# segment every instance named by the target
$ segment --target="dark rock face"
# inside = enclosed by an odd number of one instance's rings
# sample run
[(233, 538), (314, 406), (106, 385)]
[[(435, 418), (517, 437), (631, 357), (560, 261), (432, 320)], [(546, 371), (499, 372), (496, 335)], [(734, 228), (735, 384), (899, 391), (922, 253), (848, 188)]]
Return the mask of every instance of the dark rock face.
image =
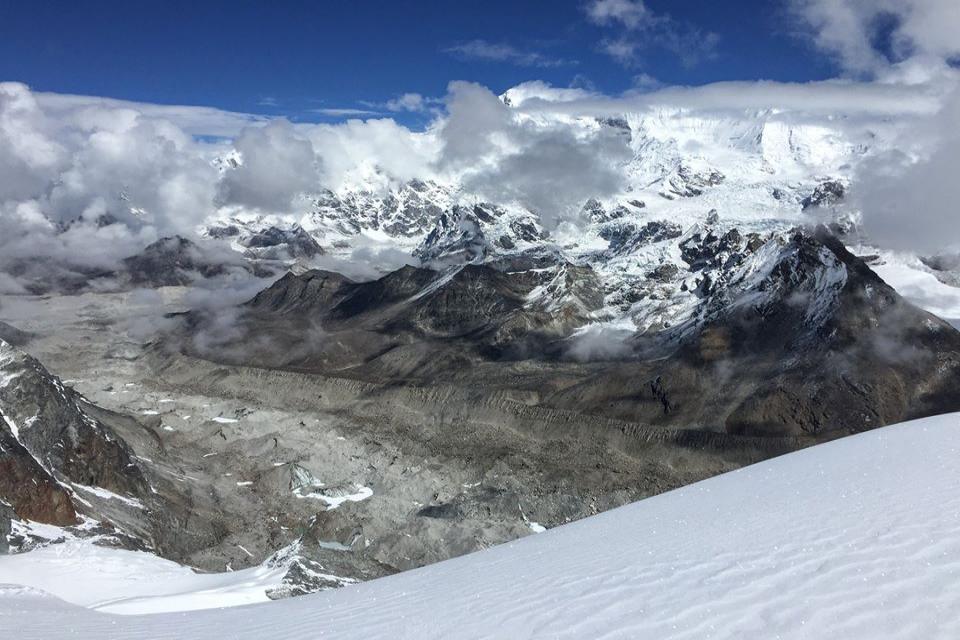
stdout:
[(546, 238), (546, 234), (533, 214), (510, 212), (501, 207), (487, 203), (480, 203), (471, 207), (457, 205), (439, 214), (431, 230), (413, 254), (424, 263), (436, 266), (470, 263), (480, 263), (499, 250), (512, 251), (524, 243), (536, 243)]
[[(603, 223), (620, 219), (631, 214), (630, 210), (626, 205), (618, 204), (609, 210), (605, 209), (601, 203), (595, 199), (590, 199), (584, 205), (581, 211), (582, 215), (587, 218), (592, 222)], [(644, 202), (637, 200), (631, 200), (626, 204), (636, 209), (642, 209), (647, 206)]]
[[(322, 327), (325, 339), (307, 349), (310, 355), (299, 364), (360, 362), (381, 355), (388, 359), (399, 356), (398, 346), (418, 343), (433, 344), (437, 341), (499, 357), (532, 349), (535, 344), (565, 336), (603, 305), (603, 289), (591, 268), (558, 261), (554, 255), (523, 255), (484, 265), (465, 264), (440, 271), (407, 266), (372, 282), (356, 283), (335, 274), (317, 271), (285, 276), (246, 304), (247, 330), (272, 340), (274, 354), (300, 353), (295, 345), (298, 328), (309, 324)], [(276, 357), (264, 352), (261, 357)]]
[(680, 236), (682, 231), (679, 225), (665, 221), (651, 221), (642, 226), (632, 223), (613, 222), (602, 227), (600, 231), (600, 236), (609, 242), (608, 252), (612, 255), (622, 255), (630, 253), (640, 247)]
[(4, 322), (0, 321), (0, 340), (4, 341), (13, 346), (18, 347), (22, 347), (28, 344), (33, 337), (29, 332), (22, 331)]
[(708, 229), (693, 234), (680, 245), (682, 258), (690, 267), (691, 271), (701, 271), (705, 269), (729, 269), (741, 263), (746, 256), (751, 251), (748, 245), (756, 237), (744, 238), (737, 229), (732, 229), (719, 236), (714, 229)]
[(224, 239), (238, 236), (240, 232), (239, 228), (235, 225), (225, 225), (221, 226), (211, 227), (207, 230), (207, 234), (211, 237), (217, 239)]
[(243, 240), (242, 244), (250, 250), (257, 258), (284, 259), (309, 258), (324, 254), (322, 247), (298, 224), (289, 229), (281, 229), (277, 227), (270, 227)]
[(22, 518), (62, 525), (76, 523), (76, 511), (64, 482), (105, 489), (121, 496), (150, 496), (149, 485), (126, 444), (101, 423), (86, 412), (83, 399), (44, 369), (40, 363), (6, 343), (0, 342), (0, 407), (4, 423), (0, 428), (0, 441), (3, 451), (0, 462), (4, 469), (0, 483), (0, 498), (11, 505)]
[(689, 198), (702, 195), (706, 189), (722, 183), (725, 179), (725, 175), (715, 169), (696, 171), (685, 165), (680, 165), (674, 175), (668, 178), (665, 183), (664, 188), (660, 193), (662, 197), (673, 200), (677, 197)]
[(199, 278), (217, 277), (227, 274), (231, 265), (240, 266), (240, 262), (234, 257), (227, 263), (213, 259), (190, 240), (177, 236), (161, 239), (146, 247), (142, 253), (123, 259), (123, 267), (131, 283), (138, 286), (181, 286), (189, 284)]
[(648, 278), (658, 281), (663, 282), (672, 280), (678, 276), (680, 271), (676, 265), (668, 263), (659, 266), (648, 275)]
[(837, 204), (842, 201), (845, 195), (845, 187), (840, 181), (830, 180), (822, 183), (815, 188), (812, 194), (806, 197), (801, 201), (801, 205), (804, 210), (814, 207), (828, 206)]
[[(720, 230), (716, 223), (691, 231), (679, 248), (684, 265), (665, 263), (648, 274), (648, 286), (685, 286), (695, 297), (696, 309), (683, 321), (640, 334), (625, 342), (614, 364), (578, 364), (564, 360), (566, 340), (604, 306), (604, 287), (593, 270), (537, 252), (436, 271), (407, 267), (370, 283), (355, 283), (322, 271), (285, 277), (246, 306), (250, 331), (285, 338), (304, 317), (320, 323), (329, 337), (320, 355), (270, 365), (323, 370), (330, 367), (357, 377), (402, 384), (447, 382), (483, 388), (497, 387), (499, 377), (524, 360), (523, 384), (537, 393), (542, 405), (677, 428), (697, 427), (738, 437), (783, 438), (827, 438), (924, 415), (960, 409), (960, 334), (948, 324), (908, 304), (824, 228), (762, 237), (732, 229)], [(654, 223), (623, 234), (637, 243), (678, 233), (666, 223)], [(663, 397), (650, 397), (646, 382), (661, 377)], [(656, 295), (656, 289), (638, 289), (638, 296)]]
[(12, 507), (0, 501), (0, 554), (4, 554), (9, 552), (9, 537), (12, 531), (11, 522), (17, 516)]
[(425, 262), (444, 260), (452, 262), (474, 262), (481, 261), (486, 257), (488, 250), (487, 241), (481, 225), (481, 221), (492, 221), (500, 213), (495, 209), (488, 209), (477, 205), (472, 211), (464, 207), (456, 206), (451, 211), (442, 213), (437, 220), (434, 227), (413, 254)]
[(631, 129), (628, 122), (623, 117), (607, 117), (605, 118), (598, 118), (597, 122), (604, 126), (620, 130), (630, 135)]
[[(74, 525), (79, 521), (72, 503), (70, 495), (18, 440), (4, 419), (0, 419), (3, 423), (0, 427), (0, 500), (9, 504), (13, 515), (0, 513), (0, 526), (5, 519), (8, 530), (10, 517), (62, 526)], [(0, 529), (0, 537), (6, 537)]]

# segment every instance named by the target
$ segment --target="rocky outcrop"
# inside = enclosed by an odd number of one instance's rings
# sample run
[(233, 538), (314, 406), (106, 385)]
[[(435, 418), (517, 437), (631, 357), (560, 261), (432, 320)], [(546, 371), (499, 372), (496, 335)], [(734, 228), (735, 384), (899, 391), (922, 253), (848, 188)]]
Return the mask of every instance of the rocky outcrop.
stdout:
[(17, 515), (11, 506), (0, 501), (0, 554), (6, 554), (9, 550), (9, 538), (12, 531), (12, 521)]
[(281, 260), (292, 260), (313, 258), (325, 253), (323, 249), (312, 236), (305, 231), (300, 225), (294, 225), (288, 229), (282, 229), (275, 226), (271, 226), (240, 239), (240, 244), (246, 248), (249, 257), (258, 259)]
[(661, 197), (672, 199), (679, 197), (686, 198), (699, 196), (703, 194), (705, 190), (720, 184), (725, 180), (724, 174), (714, 169), (706, 168), (697, 170), (682, 163), (673, 173), (664, 180), (664, 186), (660, 193)]
[(599, 236), (609, 242), (608, 253), (612, 256), (629, 254), (643, 246), (679, 237), (683, 233), (679, 225), (664, 221), (651, 221), (641, 226), (632, 222), (614, 222), (602, 226), (599, 231)]
[(190, 284), (200, 279), (223, 276), (228, 274), (233, 270), (246, 271), (253, 270), (235, 253), (213, 247), (200, 248), (192, 241), (178, 235), (161, 239), (149, 245), (139, 254), (125, 258), (122, 262), (122, 272), (118, 275), (136, 286), (181, 286)]
[(439, 215), (433, 227), (414, 252), (422, 262), (436, 266), (470, 263), (481, 263), (491, 256), (521, 252), (542, 242), (548, 236), (535, 215), (526, 210), (510, 209), (486, 203), (480, 203), (470, 207), (457, 205)]
[(19, 440), (16, 425), (0, 412), (0, 500), (8, 504), (12, 514), (5, 518), (0, 512), (0, 520), (6, 520), (9, 529), (9, 517), (62, 526), (72, 525), (78, 523), (78, 517), (71, 500), (71, 495), (30, 453)]
[(846, 192), (845, 186), (842, 182), (835, 180), (827, 180), (816, 186), (813, 192), (801, 200), (801, 205), (804, 210), (815, 207), (823, 207), (837, 204), (843, 200)]
[(75, 497), (76, 492), (97, 494), (105, 491), (133, 504), (150, 498), (151, 490), (143, 471), (125, 442), (88, 412), (85, 400), (44, 368), (39, 362), (5, 342), (0, 341), (0, 468), (0, 499), (11, 505), (20, 518), (64, 526), (77, 523), (77, 512), (96, 513), (87, 497)]

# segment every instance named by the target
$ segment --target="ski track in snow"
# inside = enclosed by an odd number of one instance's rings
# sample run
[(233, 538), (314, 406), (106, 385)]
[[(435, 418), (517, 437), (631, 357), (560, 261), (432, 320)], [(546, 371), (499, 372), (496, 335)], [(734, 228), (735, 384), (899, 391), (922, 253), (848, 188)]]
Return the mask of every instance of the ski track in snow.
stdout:
[[(960, 628), (960, 414), (950, 414), (871, 431), (774, 459), (488, 550), (397, 575), (332, 591), (262, 605), (146, 616), (113, 616), (78, 607), (28, 589), (8, 587), (0, 591), (0, 620), (5, 628), (17, 629), (17, 640), (63, 638), (204, 638), (410, 638), (660, 638), (683, 639), (722, 638), (957, 638)], [(29, 554), (0, 559), (0, 583), (17, 581), (70, 598), (70, 589), (89, 581), (84, 597), (90, 600), (100, 579), (97, 564), (89, 564), (71, 580), (50, 580), (51, 571)], [(146, 565), (135, 572), (137, 580), (149, 582), (154, 569)], [(11, 571), (12, 562), (34, 570)], [(192, 606), (191, 594), (177, 602)], [(195, 598), (214, 598), (207, 589)]]

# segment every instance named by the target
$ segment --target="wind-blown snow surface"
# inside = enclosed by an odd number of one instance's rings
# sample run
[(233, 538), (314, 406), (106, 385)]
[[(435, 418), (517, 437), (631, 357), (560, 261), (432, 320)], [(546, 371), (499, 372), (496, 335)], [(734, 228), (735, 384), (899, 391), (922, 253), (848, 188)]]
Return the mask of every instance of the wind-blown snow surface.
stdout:
[(73, 540), (59, 544), (54, 544), (29, 552), (0, 558), (0, 583), (17, 583), (46, 591), (75, 604), (110, 613), (149, 613), (223, 607), (269, 601), (265, 593), (266, 588), (279, 586), (287, 567), (278, 565), (272, 568), (265, 566), (218, 574), (197, 574), (187, 567), (149, 553), (99, 547), (82, 540)]
[[(878, 429), (768, 461), (489, 550), (387, 578), (300, 598), (238, 608), (145, 616), (116, 616), (79, 608), (25, 587), (0, 588), (0, 627), (17, 630), (17, 638), (271, 638), (828, 638), (960, 638), (960, 414), (951, 414)], [(11, 580), (6, 558), (0, 561), (0, 582)]]

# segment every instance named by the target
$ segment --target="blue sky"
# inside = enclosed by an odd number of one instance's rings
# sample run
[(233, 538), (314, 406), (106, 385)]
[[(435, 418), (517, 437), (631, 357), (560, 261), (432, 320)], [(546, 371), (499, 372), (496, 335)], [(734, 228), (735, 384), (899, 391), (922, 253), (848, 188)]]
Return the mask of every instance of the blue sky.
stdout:
[[(508, 1), (396, 2), (373, 0), (350, 2), (277, 2), (159, 1), (31, 2), (0, 0), (0, 79), (22, 81), (36, 90), (105, 96), (153, 103), (206, 105), (230, 110), (286, 116), (295, 121), (337, 120), (347, 115), (318, 112), (323, 109), (383, 110), (385, 102), (407, 92), (442, 97), (450, 80), (476, 81), (498, 92), (526, 80), (541, 79), (557, 86), (587, 86), (611, 95), (653, 78), (664, 84), (698, 85), (720, 80), (755, 80), (803, 81), (833, 77), (839, 71), (798, 34), (784, 3), (755, 0), (647, 0), (646, 7), (656, 26), (631, 30), (625, 20), (590, 17), (587, 2)], [(609, 51), (617, 42), (629, 46), (616, 57)], [(399, 120), (416, 121), (416, 114), (399, 113)]]

